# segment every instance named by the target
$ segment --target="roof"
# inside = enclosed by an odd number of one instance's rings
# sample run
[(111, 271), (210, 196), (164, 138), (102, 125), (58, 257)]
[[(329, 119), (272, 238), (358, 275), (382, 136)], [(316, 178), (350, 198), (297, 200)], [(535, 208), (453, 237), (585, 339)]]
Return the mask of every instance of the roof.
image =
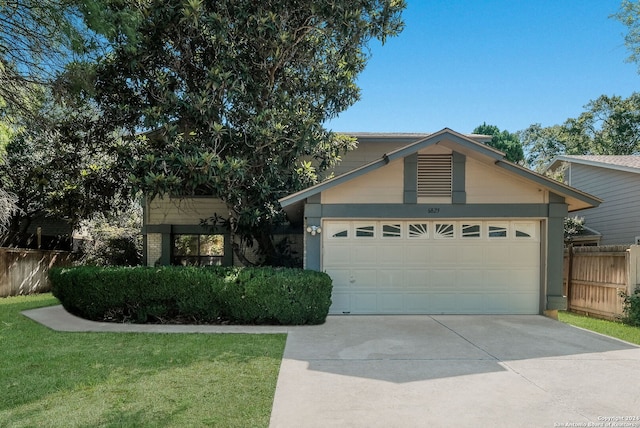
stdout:
[(576, 241), (594, 240), (602, 237), (601, 233), (583, 224), (581, 231), (576, 234), (571, 236), (571, 240)]
[(383, 155), (382, 157), (360, 167), (343, 174), (282, 198), (278, 200), (283, 208), (289, 207), (306, 199), (338, 185), (382, 167), (396, 159), (403, 158), (429, 146), (437, 144), (445, 140), (453, 142), (456, 146), (456, 150), (465, 154), (472, 154), (476, 157), (483, 157), (503, 169), (534, 182), (559, 195), (571, 199), (568, 211), (575, 211), (599, 205), (602, 201), (596, 197), (510, 162), (505, 159), (504, 153), (480, 142), (470, 136), (458, 133), (448, 128), (432, 134), (351, 134), (347, 135), (387, 138), (401, 135), (405, 136), (410, 135), (418, 139), (405, 146)]
[[(407, 142), (414, 142), (417, 140), (429, 137), (435, 134), (431, 133), (389, 133), (367, 132), (355, 132), (351, 133), (347, 132), (340, 132), (340, 134), (348, 135), (354, 137), (360, 141), (365, 140), (368, 142), (378, 140), (384, 141), (385, 140), (391, 140), (398, 141), (407, 140)], [(492, 140), (493, 136), (481, 134), (462, 134), (466, 137), (480, 143), (486, 143)]]
[(634, 173), (640, 173), (640, 155), (561, 155), (553, 159), (547, 170), (556, 170), (562, 163), (566, 162), (580, 164), (616, 170)]

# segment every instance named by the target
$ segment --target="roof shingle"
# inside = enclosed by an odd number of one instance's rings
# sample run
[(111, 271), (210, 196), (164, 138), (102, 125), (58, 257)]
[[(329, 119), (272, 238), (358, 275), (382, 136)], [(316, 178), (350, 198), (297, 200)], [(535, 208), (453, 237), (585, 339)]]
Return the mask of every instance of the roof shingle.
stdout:
[(640, 155), (564, 155), (558, 157), (565, 161), (584, 161), (592, 163), (597, 163), (605, 165), (617, 166), (621, 167), (632, 168), (640, 170)]

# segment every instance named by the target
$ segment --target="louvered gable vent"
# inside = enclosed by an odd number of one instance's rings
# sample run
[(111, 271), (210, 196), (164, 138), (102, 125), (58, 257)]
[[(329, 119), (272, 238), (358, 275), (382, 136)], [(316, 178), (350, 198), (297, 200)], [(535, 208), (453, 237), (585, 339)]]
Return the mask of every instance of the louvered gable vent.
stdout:
[(417, 197), (447, 197), (451, 196), (452, 186), (452, 155), (418, 155), (417, 188)]

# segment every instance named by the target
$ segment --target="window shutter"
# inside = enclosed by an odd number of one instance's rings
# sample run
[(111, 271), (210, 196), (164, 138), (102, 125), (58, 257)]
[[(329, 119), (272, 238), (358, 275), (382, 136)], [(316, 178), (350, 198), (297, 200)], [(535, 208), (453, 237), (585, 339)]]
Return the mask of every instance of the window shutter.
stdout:
[(452, 190), (452, 155), (418, 155), (417, 188), (417, 197), (450, 197)]

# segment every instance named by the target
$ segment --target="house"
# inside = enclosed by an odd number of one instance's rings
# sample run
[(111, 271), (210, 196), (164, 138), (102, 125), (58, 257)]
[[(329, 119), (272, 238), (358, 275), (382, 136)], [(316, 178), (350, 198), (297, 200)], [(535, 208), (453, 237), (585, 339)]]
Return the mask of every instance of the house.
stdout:
[(610, 155), (606, 156), (594, 155), (563, 155), (555, 158), (547, 169), (551, 173), (562, 174), (563, 180), (566, 184), (601, 198), (603, 202), (597, 207), (591, 208), (579, 214), (585, 219), (585, 225), (593, 232), (577, 238), (579, 242), (594, 242), (594, 236), (600, 245), (630, 244), (636, 244), (640, 239), (640, 156), (629, 155), (625, 156)]
[[(333, 278), (332, 314), (534, 314), (566, 308), (562, 287), (563, 219), (571, 212), (597, 206), (600, 199), (506, 161), (502, 153), (484, 144), (491, 137), (461, 134), (446, 128), (434, 134), (356, 134), (360, 147), (347, 155), (333, 178), (281, 199), (280, 203), (294, 225), (298, 224), (305, 268), (327, 272)], [(147, 202), (145, 217), (146, 249), (149, 264), (159, 260), (167, 262), (173, 249), (186, 257), (218, 257), (221, 262), (232, 263), (228, 239), (218, 238), (218, 250), (211, 250), (196, 220), (217, 211), (224, 213), (224, 207), (210, 197), (181, 201), (159, 200)], [(175, 237), (190, 234), (189, 242), (179, 249)]]
[(31, 249), (55, 250), (72, 251), (72, 241), (73, 231), (71, 226), (68, 221), (60, 217), (49, 216), (42, 212), (39, 212), (32, 215), (28, 218), (22, 218), (19, 227), (21, 232), (17, 234), (10, 232), (0, 236), (0, 246)]

